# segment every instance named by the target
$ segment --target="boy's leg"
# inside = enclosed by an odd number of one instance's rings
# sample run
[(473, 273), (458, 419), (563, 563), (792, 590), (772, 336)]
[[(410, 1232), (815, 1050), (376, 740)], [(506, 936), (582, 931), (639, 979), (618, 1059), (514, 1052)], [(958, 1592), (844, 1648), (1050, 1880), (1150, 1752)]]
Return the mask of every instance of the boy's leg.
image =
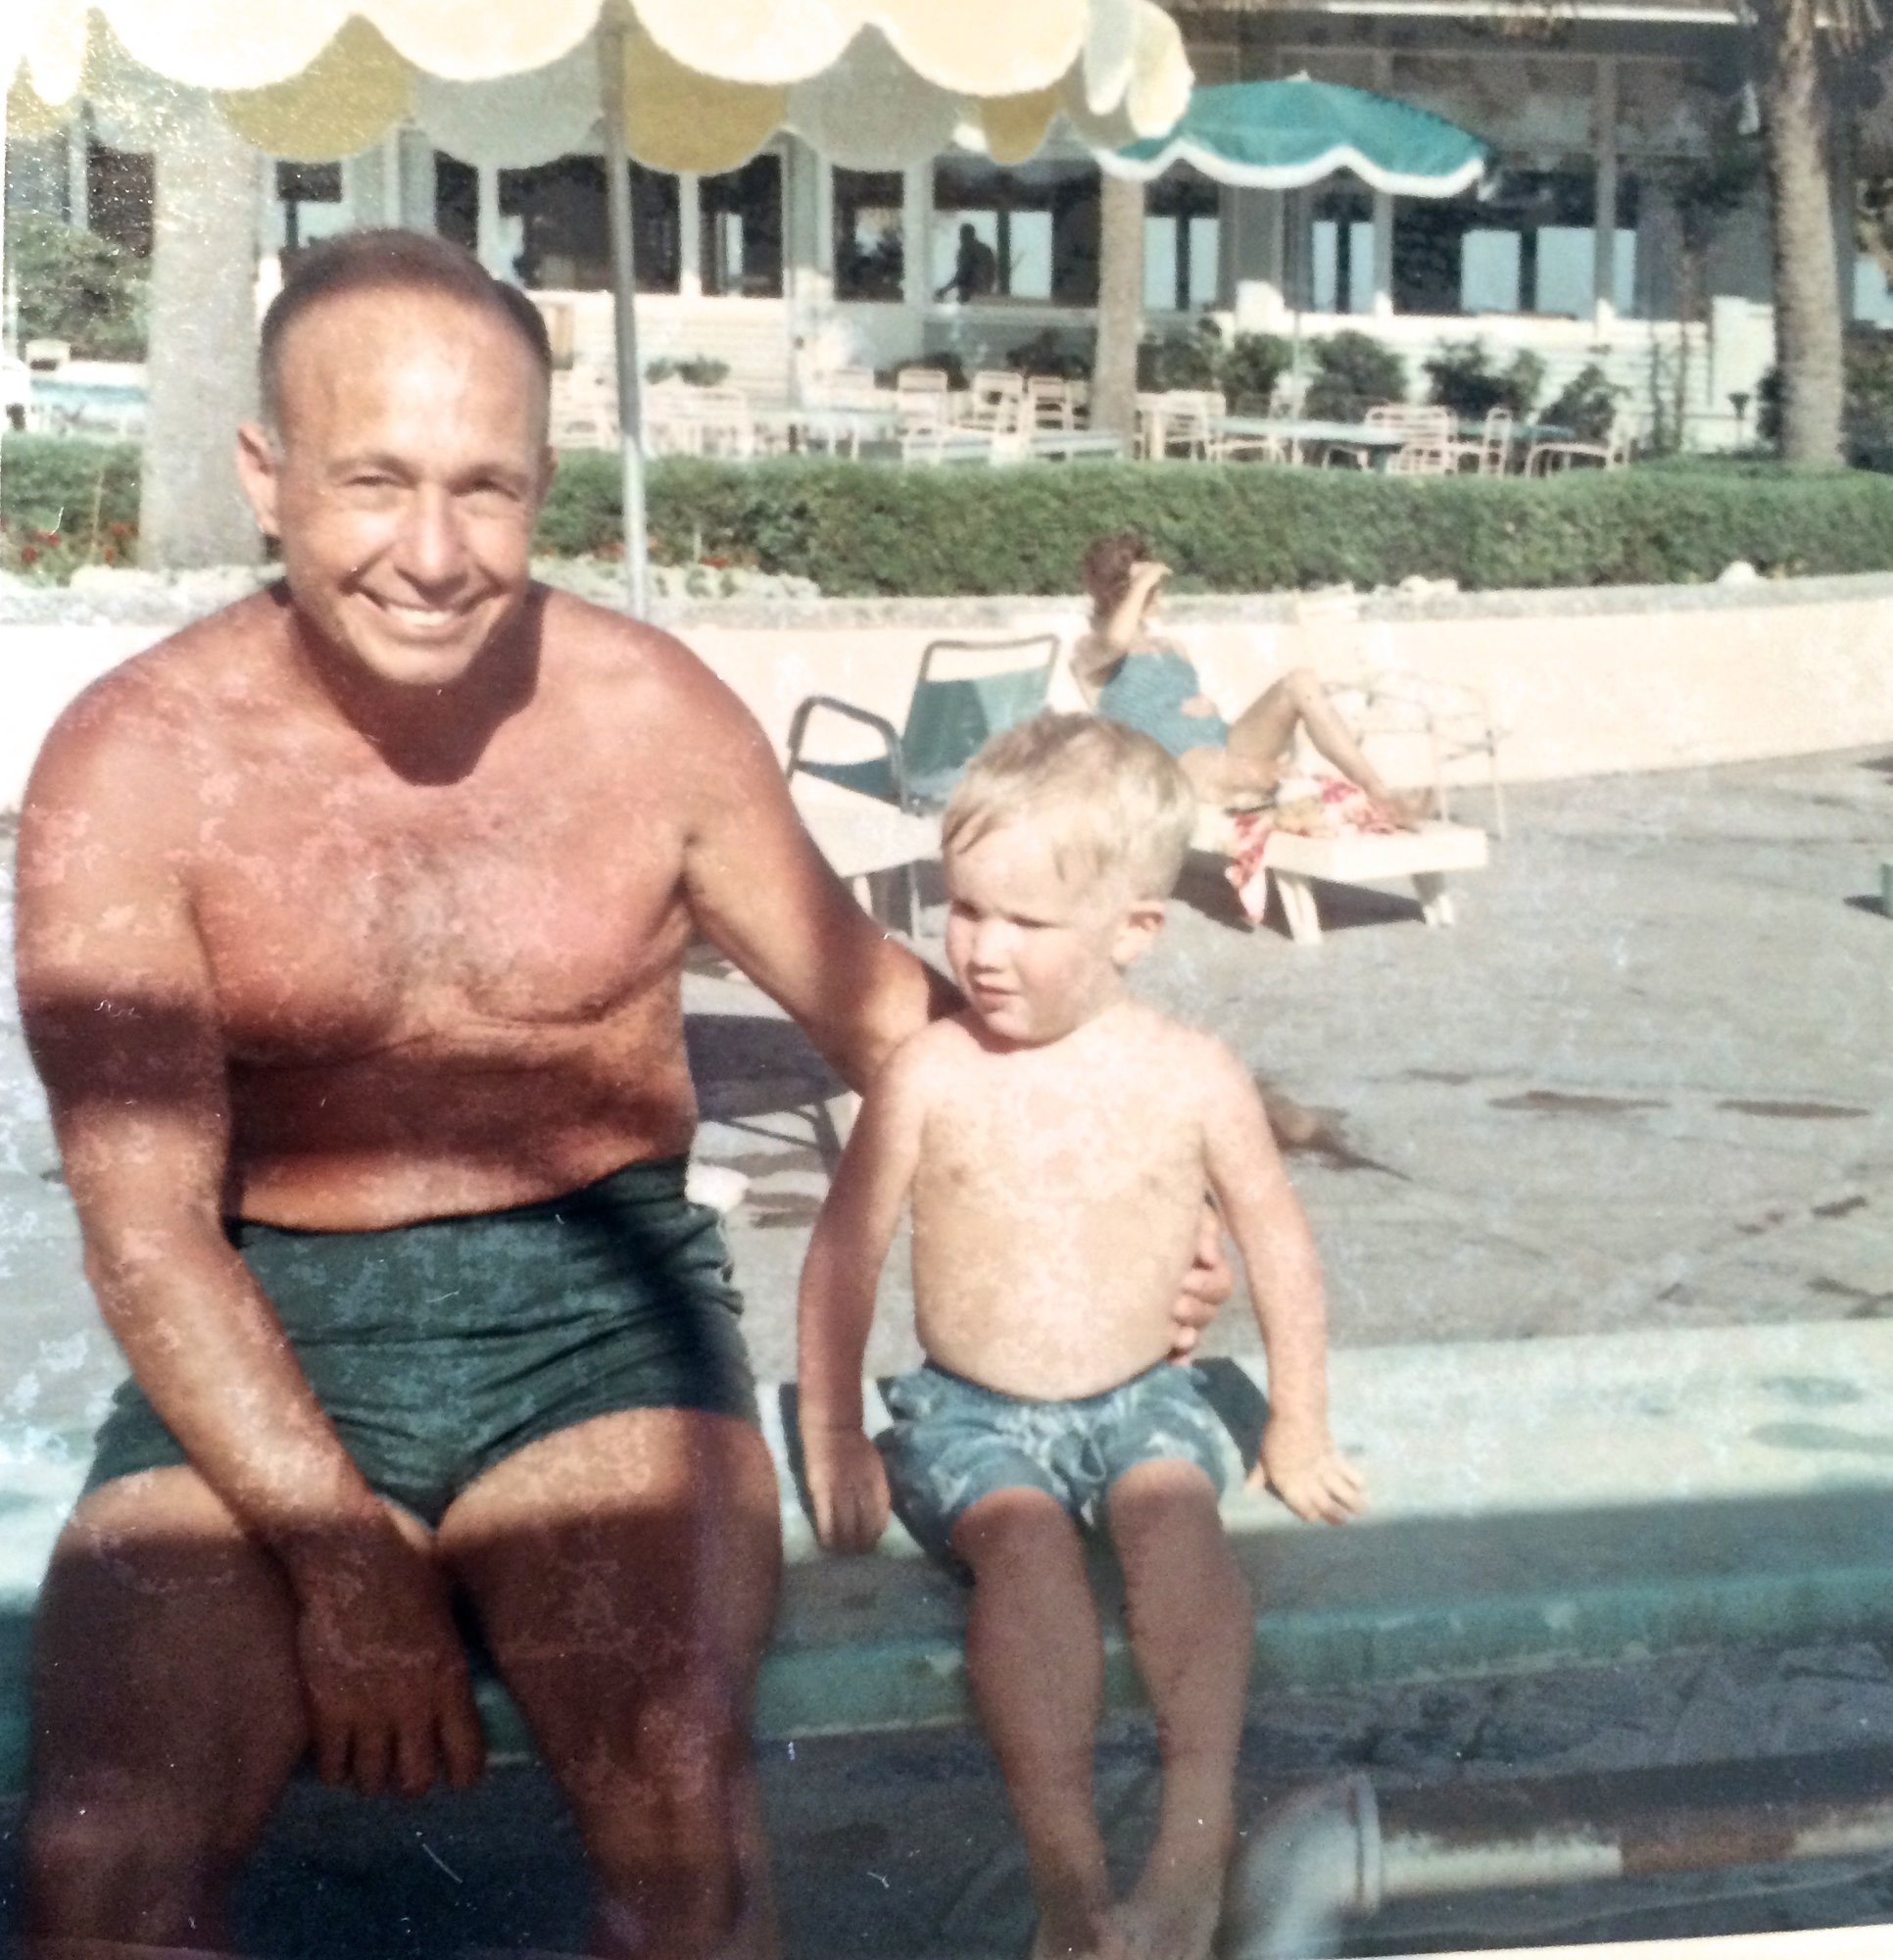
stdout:
[(1112, 1483), (1106, 1518), (1125, 1577), (1127, 1625), (1136, 1660), (1156, 1719), (1162, 1773), (1161, 1808), (1155, 1839), (1141, 1880), (1120, 1915), (1131, 1955), (1194, 1960), (1211, 1950), (1226, 1865), (1234, 1843), (1234, 1780), (1252, 1642), (1252, 1608), (1219, 1519), (1215, 1488), (1208, 1476), (1193, 1463), (1166, 1459), (1137, 1464)]
[(1060, 1503), (1038, 1489), (1009, 1488), (991, 1492), (972, 1505), (952, 1528), (952, 1548), (975, 1575), (966, 1635), (967, 1670), (976, 1707), (998, 1761), (1022, 1835), (1041, 1920), (1034, 1956), (1121, 1956), (1125, 1950), (1110, 1919), (1112, 1897), (1092, 1798), (1092, 1760), (1102, 1690), (1102, 1645), (1078, 1530)]

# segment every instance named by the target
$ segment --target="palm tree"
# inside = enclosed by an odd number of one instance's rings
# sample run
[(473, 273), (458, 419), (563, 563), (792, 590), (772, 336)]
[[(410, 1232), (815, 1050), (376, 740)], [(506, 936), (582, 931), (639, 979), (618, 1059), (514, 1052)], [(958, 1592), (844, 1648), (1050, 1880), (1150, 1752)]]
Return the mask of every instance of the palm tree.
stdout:
[(1092, 425), (1124, 437), (1128, 451), (1136, 435), (1136, 369), (1142, 320), (1144, 185), (1105, 172), (1101, 174), (1098, 313), (1092, 381)]
[(149, 300), (148, 408), (142, 466), (140, 558), (148, 567), (172, 568), (258, 562), (261, 542), (238, 486), (234, 466), (234, 426), (256, 414), (255, 304), (258, 156), (219, 118), (206, 97), (186, 94), (161, 130), (156, 152), (153, 257)]
[(1756, 24), (1762, 39), (1764, 156), (1771, 200), (1771, 252), (1783, 459), (1793, 467), (1827, 468), (1840, 466), (1843, 396), (1843, 337), (1832, 177), (1835, 60), (1864, 36), (1869, 0), (1757, 0)]

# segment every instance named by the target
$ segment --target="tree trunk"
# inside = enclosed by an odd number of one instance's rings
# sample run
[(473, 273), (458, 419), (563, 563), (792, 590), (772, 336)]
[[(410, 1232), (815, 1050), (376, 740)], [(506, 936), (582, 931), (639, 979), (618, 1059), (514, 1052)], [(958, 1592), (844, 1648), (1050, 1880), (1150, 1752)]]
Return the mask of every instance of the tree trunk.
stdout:
[(255, 292), (259, 159), (201, 97), (185, 101), (161, 133), (155, 157), (155, 199), (147, 370), (148, 401), (141, 479), (140, 560), (149, 568), (177, 568), (259, 562), (262, 543), (238, 484), (234, 464), (235, 425), (257, 415)]
[(1141, 333), (1144, 185), (1106, 173), (1101, 177), (1098, 320), (1092, 391), (1092, 426), (1123, 436), (1129, 449), (1136, 437), (1137, 352)]
[(1772, 259), (1777, 365), (1781, 383), (1781, 449), (1784, 462), (1797, 468), (1834, 468), (1842, 462), (1843, 343), (1829, 162), (1831, 108), (1819, 46), (1816, 0), (1768, 0), (1761, 17), (1766, 43), (1765, 158), (1772, 204)]

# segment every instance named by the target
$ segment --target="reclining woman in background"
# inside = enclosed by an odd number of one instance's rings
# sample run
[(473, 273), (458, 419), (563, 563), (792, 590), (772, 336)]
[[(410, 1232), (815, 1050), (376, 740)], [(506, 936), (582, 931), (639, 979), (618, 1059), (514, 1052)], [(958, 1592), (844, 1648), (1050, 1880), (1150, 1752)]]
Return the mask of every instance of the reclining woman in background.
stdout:
[(1087, 549), (1081, 574), (1092, 608), (1091, 621), (1070, 655), (1073, 676), (1095, 712), (1148, 734), (1178, 760), (1201, 802), (1220, 808), (1266, 806), (1282, 782), (1297, 726), (1304, 726), (1316, 751), (1364, 793), (1377, 815), (1399, 827), (1411, 828), (1430, 811), (1426, 792), (1393, 792), (1374, 768), (1310, 669), (1296, 666), (1275, 681), (1230, 723), (1203, 692), (1195, 667), (1175, 643), (1155, 636), (1150, 626), (1168, 566), (1153, 560), (1141, 533), (1121, 532), (1098, 538)]

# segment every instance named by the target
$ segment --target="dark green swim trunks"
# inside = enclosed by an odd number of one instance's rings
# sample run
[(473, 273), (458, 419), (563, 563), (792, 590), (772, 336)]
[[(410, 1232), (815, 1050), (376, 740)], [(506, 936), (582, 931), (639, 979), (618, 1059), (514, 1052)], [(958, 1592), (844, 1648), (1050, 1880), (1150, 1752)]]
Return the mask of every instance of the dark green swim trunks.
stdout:
[[(635, 1163), (564, 1197), (490, 1213), (433, 1219), (372, 1232), (309, 1232), (230, 1219), (225, 1230), (273, 1305), (317, 1397), (369, 1485), (433, 1526), (465, 1486), (522, 1446), (595, 1416), (631, 1409), (682, 1406), (757, 1421), (752, 1378), (739, 1323), (742, 1308), (716, 1212), (685, 1197), (686, 1158)], [(121, 1476), (189, 1460), (133, 1381), (126, 1381), (100, 1430), (87, 1492)]]

